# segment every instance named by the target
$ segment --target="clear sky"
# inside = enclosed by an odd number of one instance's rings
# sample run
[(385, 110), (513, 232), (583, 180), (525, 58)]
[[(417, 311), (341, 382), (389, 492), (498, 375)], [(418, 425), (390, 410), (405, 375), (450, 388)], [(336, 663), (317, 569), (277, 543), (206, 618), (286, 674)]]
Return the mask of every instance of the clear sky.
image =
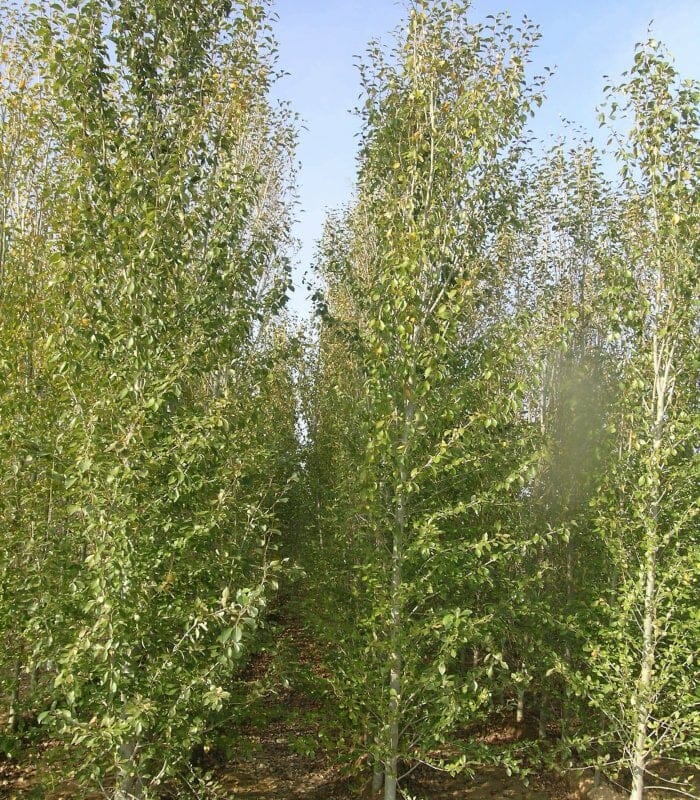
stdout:
[[(339, 206), (350, 198), (354, 180), (359, 120), (349, 112), (357, 105), (360, 89), (356, 64), (370, 38), (386, 39), (405, 14), (406, 3), (387, 0), (277, 0), (274, 7), (278, 18), (275, 29), (279, 47), (279, 66), (290, 74), (276, 86), (276, 94), (289, 100), (304, 123), (299, 142), (299, 221), (295, 232), (301, 243), (295, 270), (295, 290), (290, 308), (303, 315), (310, 307), (301, 278), (310, 265), (327, 209)], [(604, 74), (616, 80), (630, 65), (635, 42), (644, 40), (650, 21), (654, 37), (666, 43), (682, 76), (700, 78), (700, 0), (501, 0), (474, 0), (471, 12), (475, 21), (497, 12), (508, 11), (515, 21), (526, 15), (541, 27), (542, 36), (534, 65), (534, 72), (546, 65), (556, 69), (547, 89), (547, 100), (531, 127), (541, 138), (559, 131), (562, 116), (596, 133), (596, 107), (603, 99)]]

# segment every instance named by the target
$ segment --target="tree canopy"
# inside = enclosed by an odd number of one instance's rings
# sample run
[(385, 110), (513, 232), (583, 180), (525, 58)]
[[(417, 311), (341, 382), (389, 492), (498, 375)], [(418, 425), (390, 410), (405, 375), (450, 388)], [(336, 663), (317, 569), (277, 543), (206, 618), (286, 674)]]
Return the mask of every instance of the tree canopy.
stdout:
[[(698, 498), (700, 285), (700, 85), (680, 78), (666, 49), (652, 38), (637, 46), (630, 70), (610, 88), (600, 121), (611, 132), (608, 152), (569, 130), (550, 148), (533, 141), (527, 124), (543, 101), (546, 81), (530, 69), (540, 31), (528, 20), (516, 28), (505, 15), (477, 21), (467, 3), (415, 0), (391, 40), (371, 42), (360, 70), (362, 93), (356, 188), (347, 205), (329, 213), (314, 265), (317, 314), (302, 327), (286, 313), (294, 239), (296, 118), (272, 92), (279, 70), (270, 8), (253, 1), (67, 0), (0, 9), (0, 678), (5, 703), (4, 756), (21, 757), (27, 720), (66, 749), (57, 769), (83, 797), (96, 790), (115, 800), (222, 795), (197, 756), (213, 730), (230, 732), (274, 685), (287, 622), (313, 652), (315, 670), (305, 686), (325, 701), (340, 759), (377, 798), (407, 797), (409, 776), (420, 765), (467, 775), (487, 763), (526, 774), (538, 765), (590, 766), (640, 800), (661, 763), (678, 767), (665, 786), (694, 797), (686, 775), (700, 748), (697, 655), (700, 649)], [(517, 727), (517, 739), (499, 746), (474, 733), (508, 719)], [(267, 664), (270, 687), (249, 678)]]

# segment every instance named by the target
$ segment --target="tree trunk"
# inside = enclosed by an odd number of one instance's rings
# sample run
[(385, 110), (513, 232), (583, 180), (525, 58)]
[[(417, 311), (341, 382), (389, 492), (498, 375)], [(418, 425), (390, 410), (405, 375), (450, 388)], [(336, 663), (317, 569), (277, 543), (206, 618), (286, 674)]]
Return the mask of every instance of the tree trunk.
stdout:
[(524, 686), (519, 686), (517, 690), (516, 722), (518, 725), (522, 724), (524, 720), (525, 700), (525, 690)]
[(374, 769), (373, 774), (371, 788), (371, 796), (374, 797), (380, 794), (384, 786), (384, 770), (382, 764), (377, 764)]
[(132, 737), (121, 744), (119, 750), (120, 766), (114, 793), (113, 800), (142, 800), (144, 793), (143, 783), (138, 773), (136, 754), (138, 747), (136, 738)]
[(392, 556), (392, 602), (390, 622), (391, 628), (391, 646), (390, 691), (388, 715), (388, 755), (384, 767), (384, 800), (396, 800), (399, 741), (401, 680), (402, 658), (400, 638), (401, 630), (401, 617), (400, 596), (402, 576), (401, 551), (403, 529), (403, 502), (401, 499), (397, 516), (397, 529), (395, 533)]
[(390, 618), (390, 627), (391, 659), (389, 688), (390, 692), (388, 714), (388, 753), (384, 766), (384, 800), (396, 800), (401, 709), (402, 657), (401, 625), (403, 547), (406, 523), (406, 510), (405, 485), (408, 475), (405, 459), (414, 412), (413, 402), (408, 400), (405, 408), (403, 433), (401, 439), (399, 479), (400, 485), (396, 500), (396, 510), (392, 549), (391, 605)]
[[(571, 613), (572, 606), (574, 598), (574, 559), (575, 555), (573, 531), (570, 531), (566, 546), (566, 611), (567, 615)], [(561, 702), (561, 733), (560, 737), (562, 742), (566, 742), (568, 727), (569, 706), (566, 691), (564, 687)], [(571, 651), (568, 640), (564, 650), (564, 659), (567, 666), (570, 670), (572, 665)]]
[(540, 708), (538, 720), (538, 738), (541, 740), (546, 738), (547, 730), (547, 709), (544, 700), (543, 695), (540, 699)]
[[(661, 355), (665, 349), (655, 333), (653, 341), (653, 353), (654, 373), (652, 447), (649, 465), (651, 493), (649, 506), (646, 518), (645, 554), (644, 561), (644, 593), (641, 664), (636, 694), (636, 716), (633, 737), (631, 765), (632, 781), (630, 800), (643, 800), (645, 770), (648, 757), (647, 740), (649, 721), (652, 714), (653, 679), (655, 662), (657, 613), (656, 604), (656, 583), (657, 553), (659, 542), (659, 507), (661, 500), (661, 453), (666, 407), (669, 400), (668, 383), (671, 361), (665, 362)], [(662, 283), (660, 270), (657, 285), (657, 302), (660, 302)]]
[(10, 699), (7, 724), (8, 729), (12, 734), (17, 733), (19, 727), (20, 711), (19, 711), (21, 687), (20, 683), (21, 677), (21, 663), (19, 657), (15, 659), (13, 687)]
[(645, 592), (643, 626), (642, 660), (637, 695), (637, 709), (632, 756), (632, 784), (630, 800), (642, 800), (643, 796), (644, 779), (647, 757), (646, 743), (650, 713), (652, 682), (655, 654), (654, 628), (656, 623), (655, 602), (656, 576), (656, 550), (653, 542), (649, 542), (647, 551), (645, 569)]

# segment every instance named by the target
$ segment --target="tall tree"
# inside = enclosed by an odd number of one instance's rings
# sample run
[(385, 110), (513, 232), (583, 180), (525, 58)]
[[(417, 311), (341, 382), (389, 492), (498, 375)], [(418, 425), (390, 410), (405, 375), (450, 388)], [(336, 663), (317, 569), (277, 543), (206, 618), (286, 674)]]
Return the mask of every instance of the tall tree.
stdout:
[(543, 538), (540, 545), (519, 569), (526, 591), (503, 591), (504, 598), (522, 596), (523, 602), (511, 608), (516, 617), (509, 629), (523, 656), (514, 655), (517, 664), (525, 664), (526, 677), (520, 680), (520, 698), (525, 687), (538, 694), (541, 734), (550, 710), (561, 709), (562, 738), (566, 738), (569, 685), (553, 676), (562, 661), (567, 672), (580, 669), (587, 657), (582, 649), (592, 605), (610, 579), (604, 549), (593, 532), (589, 502), (615, 448), (605, 427), (614, 395), (615, 359), (606, 349), (607, 320), (603, 302), (606, 256), (605, 236), (615, 195), (603, 176), (600, 156), (588, 141), (568, 148), (561, 142), (523, 171), (522, 224), (514, 241), (512, 302), (531, 322), (522, 333), (530, 348), (520, 367), (525, 390), (524, 417), (536, 428), (541, 457), (528, 489), (527, 524)]
[[(514, 216), (510, 177), (518, 156), (516, 143), (535, 97), (525, 80), (526, 64), (538, 33), (526, 23), (517, 37), (501, 20), (485, 26), (469, 24), (465, 5), (422, 2), (412, 4), (408, 21), (390, 53), (373, 44), (368, 65), (361, 70), (366, 97), (357, 200), (338, 256), (321, 265), (333, 274), (331, 306), (351, 340), (364, 385), (353, 438), (362, 442), (355, 473), (354, 553), (361, 554), (355, 570), (361, 615), (358, 641), (343, 674), (354, 712), (371, 722), (369, 736), (374, 762), (383, 764), (385, 800), (396, 798), (399, 762), (423, 752), (453, 724), (463, 683), (452, 680), (447, 667), (469, 610), (455, 609), (451, 588), (473, 569), (475, 576), (493, 543), (463, 534), (463, 520), (474, 508), (445, 488), (462, 479), (477, 493), (484, 490), (489, 457), (497, 459), (493, 471), (503, 473), (505, 460), (494, 456), (493, 427), (519, 402), (504, 372), (499, 395), (475, 404), (475, 385), (493, 380), (502, 336), (496, 334), (503, 281), (496, 252), (503, 225)], [(361, 686), (371, 707), (362, 712)]]
[[(273, 551), (279, 508), (293, 471), (294, 409), (279, 389), (281, 340), (273, 328), (287, 292), (291, 161), (294, 136), (288, 112), (272, 107), (267, 95), (274, 76), (274, 50), (263, 6), (255, 3), (115, 3), (89, 0), (33, 10), (34, 54), (43, 70), (39, 80), (52, 110), (51, 202), (43, 264), (50, 276), (44, 308), (50, 308), (41, 343), (55, 427), (45, 449), (41, 491), (61, 498), (45, 527), (44, 542), (60, 541), (55, 569), (63, 576), (58, 588), (39, 582), (32, 592), (52, 591), (49, 611), (36, 604), (32, 621), (44, 666), (54, 674), (54, 713), (60, 728), (86, 754), (84, 771), (91, 782), (113, 786), (115, 798), (146, 797), (163, 781), (185, 770), (209, 709), (221, 707), (238, 660), (274, 587), (280, 564)], [(14, 330), (20, 349), (37, 332)]]
[[(3, 533), (0, 543), (0, 628), (13, 634), (5, 637), (2, 650), (2, 681), (12, 699), (8, 717), (11, 730), (20, 722), (20, 688), (24, 671), (34, 674), (36, 633), (30, 622), (38, 605), (49, 606), (62, 579), (54, 557), (61, 548), (60, 537), (47, 536), (56, 502), (52, 460), (47, 455), (58, 422), (45, 340), (56, 332), (57, 299), (51, 292), (52, 268), (46, 256), (51, 240), (49, 221), (56, 182), (52, 167), (57, 143), (51, 126), (52, 106), (31, 49), (27, 18), (16, 10), (2, 5), (0, 41), (0, 309), (0, 447), (0, 523)], [(36, 589), (41, 585), (47, 591), (43, 594)]]
[(617, 581), (602, 598), (603, 623), (592, 642), (590, 696), (609, 722), (607, 729), (622, 763), (632, 771), (631, 800), (641, 800), (650, 762), (661, 755), (687, 761), (698, 745), (697, 733), (700, 710), (692, 673), (700, 642), (696, 603), (699, 553), (697, 459), (698, 447), (697, 404), (700, 265), (698, 260), (700, 88), (696, 82), (681, 82), (662, 46), (652, 40), (637, 48), (632, 69), (610, 99), (610, 117), (622, 117), (630, 126), (618, 137), (623, 193), (618, 216), (610, 233), (612, 257), (607, 291), (612, 307), (613, 326), (611, 337), (620, 361), (621, 390), (616, 411), (620, 458), (602, 486), (596, 503), (597, 525), (617, 570)]

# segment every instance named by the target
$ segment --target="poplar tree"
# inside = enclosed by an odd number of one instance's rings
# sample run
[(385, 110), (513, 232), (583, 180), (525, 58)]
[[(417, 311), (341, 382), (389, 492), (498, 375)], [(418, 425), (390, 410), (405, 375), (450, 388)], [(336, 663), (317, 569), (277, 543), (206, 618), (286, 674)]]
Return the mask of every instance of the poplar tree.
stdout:
[[(338, 252), (320, 266), (332, 275), (329, 314), (351, 342), (363, 381), (355, 437), (363, 443), (355, 469), (353, 533), (358, 626), (343, 642), (351, 659), (337, 676), (352, 716), (368, 722), (368, 745), (386, 800), (395, 800), (400, 763), (428, 750), (455, 722), (466, 682), (454, 678), (450, 669), (471, 614), (469, 607), (456, 607), (454, 589), (471, 571), (475, 582), (486, 580), (484, 564), (502, 547), (474, 522), (474, 506), (453, 488), (461, 480), (481, 496), (490, 480), (513, 489), (524, 463), (507, 463), (496, 428), (518, 405), (518, 390), (508, 382), (509, 337), (499, 328), (504, 266), (497, 256), (502, 230), (514, 216), (511, 176), (519, 155), (518, 139), (536, 96), (524, 74), (538, 32), (527, 23), (517, 32), (501, 19), (481, 26), (468, 23), (466, 5), (419, 1), (411, 6), (409, 19), (390, 52), (372, 44), (362, 76), (366, 96), (357, 199)], [(479, 687), (463, 700), (463, 710), (484, 701)], [(490, 396), (477, 391), (490, 381), (499, 389)], [(351, 296), (351, 314), (338, 298)], [(470, 594), (457, 588), (458, 602)]]
[[(61, 502), (55, 497), (49, 444), (59, 420), (49, 370), (45, 338), (55, 332), (58, 300), (51, 292), (51, 265), (46, 257), (51, 241), (50, 219), (56, 177), (52, 167), (57, 143), (51, 125), (52, 107), (32, 50), (29, 20), (16, 9), (0, 5), (0, 244), (0, 510), (0, 573), (0, 629), (6, 633), (0, 655), (0, 681), (11, 699), (7, 717), (10, 733), (14, 734), (32, 703), (32, 697), (20, 695), (22, 686), (36, 687), (35, 631), (31, 622), (38, 608), (47, 609), (61, 581), (60, 536), (48, 536), (54, 509)], [(26, 671), (32, 676), (28, 682), (22, 679)]]
[(506, 605), (514, 595), (522, 600), (511, 608), (515, 616), (508, 630), (521, 655), (513, 654), (519, 702), (516, 714), (523, 722), (525, 691), (539, 705), (539, 733), (542, 738), (552, 711), (559, 713), (562, 739), (566, 740), (570, 723), (578, 715), (567, 707), (576, 700), (565, 674), (584, 668), (587, 656), (583, 649), (594, 602), (609, 584), (611, 571), (604, 549), (594, 531), (589, 502), (614, 453), (614, 440), (606, 429), (616, 385), (616, 360), (606, 346), (607, 320), (603, 303), (607, 258), (606, 236), (616, 195), (603, 175), (600, 155), (590, 142), (576, 142), (572, 147), (560, 142), (523, 171), (522, 222), (514, 241), (512, 299), (529, 324), (520, 331), (528, 350), (519, 367), (526, 390), (523, 411), (526, 422), (535, 428), (540, 458), (528, 490), (525, 524), (542, 539), (520, 570), (524, 592), (516, 585), (503, 591)]
[[(45, 292), (32, 314), (46, 313), (45, 325), (29, 329), (24, 318), (3, 319), (3, 339), (13, 359), (33, 341), (40, 354), (45, 392), (25, 393), (26, 419), (35, 419), (46, 403), (53, 426), (36, 447), (40, 463), (18, 489), (17, 509), (43, 497), (45, 513), (38, 548), (51, 568), (22, 574), (13, 595), (34, 594), (23, 628), (31, 634), (41, 675), (51, 675), (51, 707), (38, 715), (81, 752), (80, 778), (121, 798), (149, 797), (167, 780), (196, 780), (189, 767), (191, 748), (200, 741), (208, 714), (225, 704), (241, 658), (274, 590), (281, 565), (275, 553), (280, 507), (292, 478), (295, 449), (293, 404), (280, 385), (289, 385), (287, 345), (275, 328), (289, 286), (288, 243), (294, 134), (289, 114), (267, 98), (275, 76), (274, 47), (263, 6), (253, 2), (112, 2), (88, 0), (34, 8), (27, 18), (27, 46), (39, 67), (36, 77), (51, 138), (50, 180), (38, 180), (46, 212), (44, 249), (37, 252)], [(2, 520), (26, 536), (29, 520), (17, 513)], [(15, 257), (8, 286), (18, 279), (24, 264)]]
[(610, 229), (611, 257), (606, 289), (611, 311), (611, 341), (619, 359), (621, 388), (612, 423), (619, 438), (619, 456), (596, 500), (596, 524), (617, 573), (616, 582), (600, 600), (602, 621), (591, 640), (589, 697), (607, 720), (604, 730), (612, 758), (631, 770), (631, 800), (641, 800), (651, 761), (663, 756), (685, 762), (697, 751), (700, 707), (693, 679), (700, 635), (697, 612), (698, 565), (698, 376), (697, 341), (699, 329), (700, 265), (698, 260), (700, 87), (694, 81), (681, 81), (663, 47), (651, 40), (637, 47), (633, 67), (610, 96), (607, 119), (622, 119), (629, 127), (616, 134), (623, 192), (618, 213)]

